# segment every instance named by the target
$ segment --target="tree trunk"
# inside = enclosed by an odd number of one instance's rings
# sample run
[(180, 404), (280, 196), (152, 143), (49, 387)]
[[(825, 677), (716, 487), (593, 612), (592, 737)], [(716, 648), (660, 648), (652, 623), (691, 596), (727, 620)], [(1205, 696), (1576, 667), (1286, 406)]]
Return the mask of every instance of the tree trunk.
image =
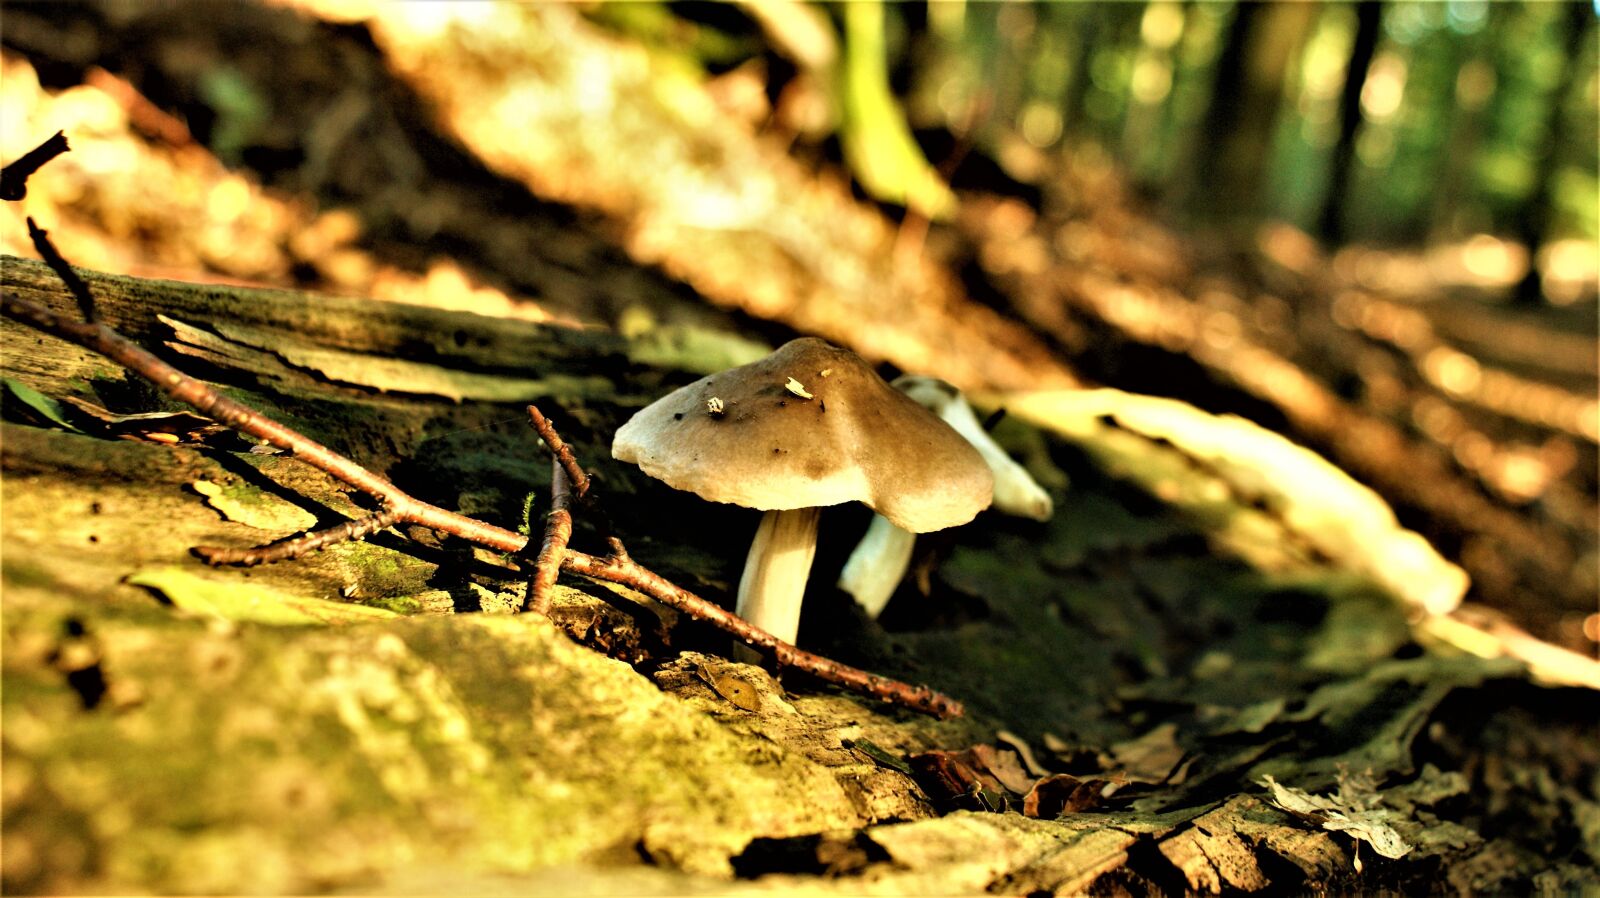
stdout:
[(1210, 144), (1199, 156), (1198, 200), (1204, 212), (1226, 218), (1250, 216), (1260, 212), (1260, 190), (1269, 161), (1288, 69), (1305, 40), (1320, 8), (1317, 3), (1243, 3), (1239, 4), (1218, 61), (1213, 92), (1203, 128)]
[(1548, 236), (1553, 202), (1552, 187), (1559, 165), (1559, 148), (1563, 140), (1563, 114), (1581, 67), (1576, 63), (1585, 44), (1594, 32), (1594, 14), (1589, 3), (1570, 3), (1566, 5), (1563, 75), (1559, 84), (1547, 97), (1545, 139), (1538, 149), (1534, 167), (1538, 177), (1516, 222), (1516, 235), (1527, 248), (1529, 256), (1528, 270), (1515, 289), (1516, 302), (1527, 305), (1538, 305), (1544, 301), (1543, 285), (1537, 261), (1538, 249)]
[(1339, 137), (1333, 153), (1327, 189), (1319, 222), (1318, 230), (1327, 245), (1338, 246), (1346, 240), (1344, 212), (1351, 177), (1355, 163), (1355, 144), (1361, 121), (1361, 94), (1379, 39), (1383, 6), (1380, 0), (1363, 0), (1356, 5), (1357, 28), (1348, 63), (1339, 109)]

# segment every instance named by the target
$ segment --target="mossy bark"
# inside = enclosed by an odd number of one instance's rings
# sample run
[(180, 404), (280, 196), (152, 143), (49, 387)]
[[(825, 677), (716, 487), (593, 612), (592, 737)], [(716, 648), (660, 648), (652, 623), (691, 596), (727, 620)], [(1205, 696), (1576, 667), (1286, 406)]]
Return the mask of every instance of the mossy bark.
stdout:
[[(1114, 421), (1122, 408), (1054, 430), (1009, 419), (996, 434), (1057, 486), (1058, 517), (1048, 524), (990, 519), (932, 540), (878, 623), (816, 576), (799, 642), (885, 674), (927, 681), (967, 702), (970, 718), (940, 723), (725, 660), (726, 640), (626, 591), (563, 578), (550, 620), (514, 615), (526, 575), (515, 563), (412, 530), (253, 570), (207, 570), (187, 554), (192, 544), (255, 544), (359, 513), (360, 499), (299, 463), (205, 433), (170, 442), (60, 407), (71, 431), (8, 398), (0, 445), (4, 888), (14, 892), (621, 891), (718, 893), (732, 885), (771, 891), (922, 894), (1250, 888), (1328, 882), (1355, 887), (1570, 885), (1592, 879), (1594, 796), (1591, 692), (1535, 690), (1514, 663), (1426, 654), (1412, 641), (1401, 603), (1380, 583), (1318, 550), (1296, 518), (1231, 490), (1222, 468)], [(585, 386), (540, 399), (591, 472), (633, 554), (703, 595), (728, 597), (757, 516), (677, 494), (608, 459), (609, 434), (642, 400), (696, 375), (629, 363), (626, 342), (600, 334), (281, 292), (232, 291), (88, 275), (107, 320), (235, 396), (307, 430), (429, 500), (515, 528), (530, 492), (535, 523), (548, 488), (549, 461), (508, 397), (448, 393), (479, 373)], [(1028, 744), (1051, 775), (1083, 777), (1098, 797), (1051, 820), (1023, 816), (1021, 792), (995, 786), (944, 795), (924, 773), (951, 749)], [(162, 412), (167, 404), (102, 362), (4, 320), (5, 374), (56, 398), (78, 396), (118, 414)], [(1418, 847), (1404, 859), (1354, 863), (1360, 842), (1270, 804), (1262, 777), (1321, 794), (1341, 787), (1344, 770), (1373, 770), (1372, 803)], [(835, 571), (869, 518), (865, 509), (831, 509), (817, 567)], [(5, 260), (6, 287), (66, 310), (71, 304), (38, 264)], [(365, 358), (404, 357), (377, 385), (360, 383)], [(595, 544), (594, 524), (580, 513), (574, 545)], [(1440, 776), (1457, 785), (1416, 797)]]

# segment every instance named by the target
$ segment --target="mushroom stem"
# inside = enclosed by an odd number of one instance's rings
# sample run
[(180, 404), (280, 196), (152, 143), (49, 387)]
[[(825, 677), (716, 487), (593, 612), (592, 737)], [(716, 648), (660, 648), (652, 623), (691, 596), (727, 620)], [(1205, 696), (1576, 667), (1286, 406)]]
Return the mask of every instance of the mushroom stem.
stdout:
[[(1043, 488), (988, 435), (960, 391), (936, 378), (908, 375), (895, 380), (894, 386), (941, 418), (979, 452), (993, 474), (993, 508), (1003, 513), (1045, 521), (1053, 515), (1053, 502)], [(882, 516), (875, 516), (862, 540), (847, 560), (838, 582), (839, 588), (851, 594), (874, 620), (882, 612), (909, 566), (915, 534), (895, 525)]]
[(752, 625), (767, 631), (782, 641), (791, 643), (795, 640), (805, 587), (816, 548), (817, 527), (821, 510), (818, 506), (797, 509), (766, 511), (750, 547), (737, 596), (736, 613)]
[(840, 588), (854, 597), (872, 619), (878, 617), (894, 593), (909, 565), (916, 534), (897, 526), (881, 515), (875, 515), (861, 541), (852, 552), (842, 570), (838, 583)]

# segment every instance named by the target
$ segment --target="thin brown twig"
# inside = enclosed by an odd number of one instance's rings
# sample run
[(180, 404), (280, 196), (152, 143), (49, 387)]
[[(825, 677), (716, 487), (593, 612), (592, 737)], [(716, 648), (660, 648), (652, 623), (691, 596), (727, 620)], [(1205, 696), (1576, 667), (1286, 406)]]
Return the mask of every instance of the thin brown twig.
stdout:
[[(526, 549), (529, 537), (419, 501), (359, 464), (223, 395), (185, 374), (103, 324), (71, 321), (40, 305), (7, 292), (0, 294), (0, 312), (28, 325), (100, 353), (153, 382), (163, 393), (237, 430), (260, 439), (378, 499), (387, 510), (381, 515), (331, 529), (353, 535), (373, 521), (418, 524), (503, 553), (516, 554)], [(767, 650), (780, 666), (793, 668), (885, 702), (944, 717), (962, 714), (960, 703), (933, 690), (885, 678), (798, 649), (634, 562), (616, 538), (609, 538), (614, 553), (603, 559), (564, 547), (560, 553), (560, 570), (630, 586), (685, 614), (725, 630), (755, 648)], [(313, 540), (318, 548), (332, 543), (331, 530), (245, 551), (256, 564), (302, 555)], [(543, 421), (541, 432), (550, 446), (565, 446), (548, 421), (534, 411), (534, 421)], [(568, 448), (566, 453), (581, 482), (590, 483)], [(565, 465), (556, 460), (565, 480)]]
[(31, 241), (42, 258), (62, 280), (77, 302), (84, 321), (92, 323), (95, 319), (93, 297), (87, 286), (60, 254), (48, 237), (48, 232), (37, 226), (31, 215), (26, 221)]
[(71, 149), (63, 132), (59, 131), (39, 145), (0, 170), (0, 200), (17, 201), (25, 198), (27, 190), (26, 183), (29, 177), (45, 164)]
[[(779, 666), (795, 669), (887, 702), (942, 717), (960, 716), (963, 712), (960, 702), (931, 689), (881, 677), (802, 650), (754, 626), (738, 616), (682, 588), (632, 560), (619, 538), (607, 533), (611, 554), (602, 559), (566, 547), (572, 528), (567, 487), (569, 481), (589, 486), (592, 482), (549, 420), (535, 406), (528, 406), (529, 416), (553, 456), (552, 507), (535, 577), (535, 589), (530, 589), (530, 602), (535, 608), (542, 599), (547, 605), (549, 584), (554, 584), (554, 568), (631, 587), (691, 617), (717, 626), (755, 649), (767, 651)], [(586, 492), (588, 507), (599, 508), (592, 492)], [(539, 582), (548, 575), (548, 583), (540, 588)]]
[[(577, 460), (569, 445), (563, 440), (553, 425), (536, 406), (530, 405), (526, 407), (532, 424), (553, 454), (557, 466), (562, 470), (574, 493), (589, 511), (599, 517), (598, 526), (603, 534), (611, 556), (627, 559), (628, 553), (625, 547), (613, 532), (610, 520), (590, 488), (592, 482)], [(552, 490), (556, 486), (553, 479)]]
[(961, 703), (926, 686), (917, 686), (872, 674), (802, 650), (752, 625), (730, 612), (678, 586), (630, 559), (599, 558), (568, 548), (561, 567), (570, 572), (631, 587), (694, 618), (708, 622), (731, 634), (752, 647), (770, 653), (779, 666), (800, 670), (821, 679), (880, 700), (944, 718), (959, 716), (964, 712)]
[(330, 545), (359, 540), (400, 522), (398, 514), (392, 509), (385, 509), (375, 514), (348, 521), (336, 526), (256, 547), (245, 548), (198, 546), (191, 549), (192, 553), (212, 566), (254, 566), (275, 561), (296, 559)]
[[(6, 292), (0, 299), (0, 311), (24, 323), (100, 353), (150, 380), (163, 393), (226, 425), (280, 449), (379, 500), (395, 517), (395, 521), (419, 524), (499, 551), (514, 553), (523, 550), (528, 540), (519, 534), (416, 500), (394, 485), (350, 459), (230, 399), (185, 374), (105, 325), (72, 321), (30, 301)], [(272, 551), (261, 550), (261, 563), (289, 557), (280, 545)]]
[(551, 508), (547, 515), (544, 541), (535, 564), (535, 569), (523, 610), (548, 615), (552, 589), (558, 577), (572, 532), (572, 517), (569, 509), (572, 493), (577, 491), (569, 486), (569, 475), (564, 467), (561, 459), (557, 453), (552, 459)]
[(552, 453), (557, 464), (564, 472), (570, 484), (572, 493), (582, 500), (586, 500), (590, 486), (590, 480), (577, 461), (571, 448), (560, 436), (551, 423), (535, 405), (528, 405), (527, 410), (533, 425)]

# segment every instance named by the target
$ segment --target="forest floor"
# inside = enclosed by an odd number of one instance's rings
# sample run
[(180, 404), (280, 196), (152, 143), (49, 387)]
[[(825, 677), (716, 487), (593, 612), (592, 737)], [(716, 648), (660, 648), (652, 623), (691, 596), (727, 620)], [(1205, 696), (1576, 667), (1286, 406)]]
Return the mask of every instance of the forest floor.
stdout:
[[(1458, 257), (1351, 251), (1330, 258), (1282, 228), (1213, 244), (1181, 236), (1144, 215), (1111, 173), (1012, 154), (906, 267), (895, 224), (820, 172), (723, 123), (693, 131), (642, 87), (599, 146), (638, 146), (640, 131), (667, 137), (656, 171), (624, 152), (583, 152), (559, 103), (525, 112), (555, 146), (491, 140), (466, 110), (515, 59), (492, 47), (429, 46), (391, 22), (326, 24), (264, 6), (220, 25), (173, 6), (130, 13), (8, 11), (2, 96), (8, 122), (68, 130), (74, 144), (0, 220), (7, 250), (30, 255), (21, 217), (36, 216), (72, 261), (91, 269), (383, 296), (394, 303), (93, 277), (105, 319), (176, 363), (436, 503), (516, 528), (527, 496), (547, 493), (549, 464), (518, 408), (538, 400), (592, 469), (634, 554), (697, 593), (728, 595), (755, 515), (675, 493), (609, 458), (610, 433), (636, 408), (699, 374), (749, 360), (797, 331), (820, 333), (901, 370), (934, 371), (1008, 409), (994, 433), (1054, 494), (1059, 514), (1046, 525), (990, 516), (945, 538), (876, 622), (818, 575), (798, 641), (816, 652), (956, 694), (970, 715), (940, 723), (726, 660), (726, 638), (625, 592), (563, 579), (554, 617), (572, 640), (519, 616), (521, 576), (484, 552), (392, 534), (251, 572), (206, 570), (187, 555), (193, 544), (254, 544), (356, 509), (336, 483), (194, 424), (112, 364), (4, 321), (4, 873), (6, 891), (505, 890), (1161, 893), (1308, 886), (1489, 891), (1593, 884), (1600, 855), (1600, 757), (1595, 690), (1543, 685), (1518, 661), (1465, 654), (1427, 626), (1430, 590), (1461, 564), (1478, 617), (1592, 654), (1595, 464), (1593, 303), (1534, 317), (1493, 300)], [(1369, 485), (1449, 557), (1402, 568), (1363, 513), (1310, 513), (1372, 502)], [(543, 9), (531, 24), (610, 64), (621, 96), (633, 71), (581, 20)], [(867, 522), (864, 508), (827, 516), (815, 570), (835, 570)], [(5, 289), (72, 309), (42, 265), (5, 258)], [(731, 179), (735, 213), (683, 212), (684, 195)], [(1313, 447), (1356, 478), (1302, 454), (1269, 430)], [(210, 124), (204, 147), (168, 109)], [(756, 200), (767, 189), (797, 199), (778, 212)], [(226, 125), (245, 129), (226, 168)], [(544, 67), (552, 94), (572, 75)], [(577, 544), (598, 538), (580, 516)]]

